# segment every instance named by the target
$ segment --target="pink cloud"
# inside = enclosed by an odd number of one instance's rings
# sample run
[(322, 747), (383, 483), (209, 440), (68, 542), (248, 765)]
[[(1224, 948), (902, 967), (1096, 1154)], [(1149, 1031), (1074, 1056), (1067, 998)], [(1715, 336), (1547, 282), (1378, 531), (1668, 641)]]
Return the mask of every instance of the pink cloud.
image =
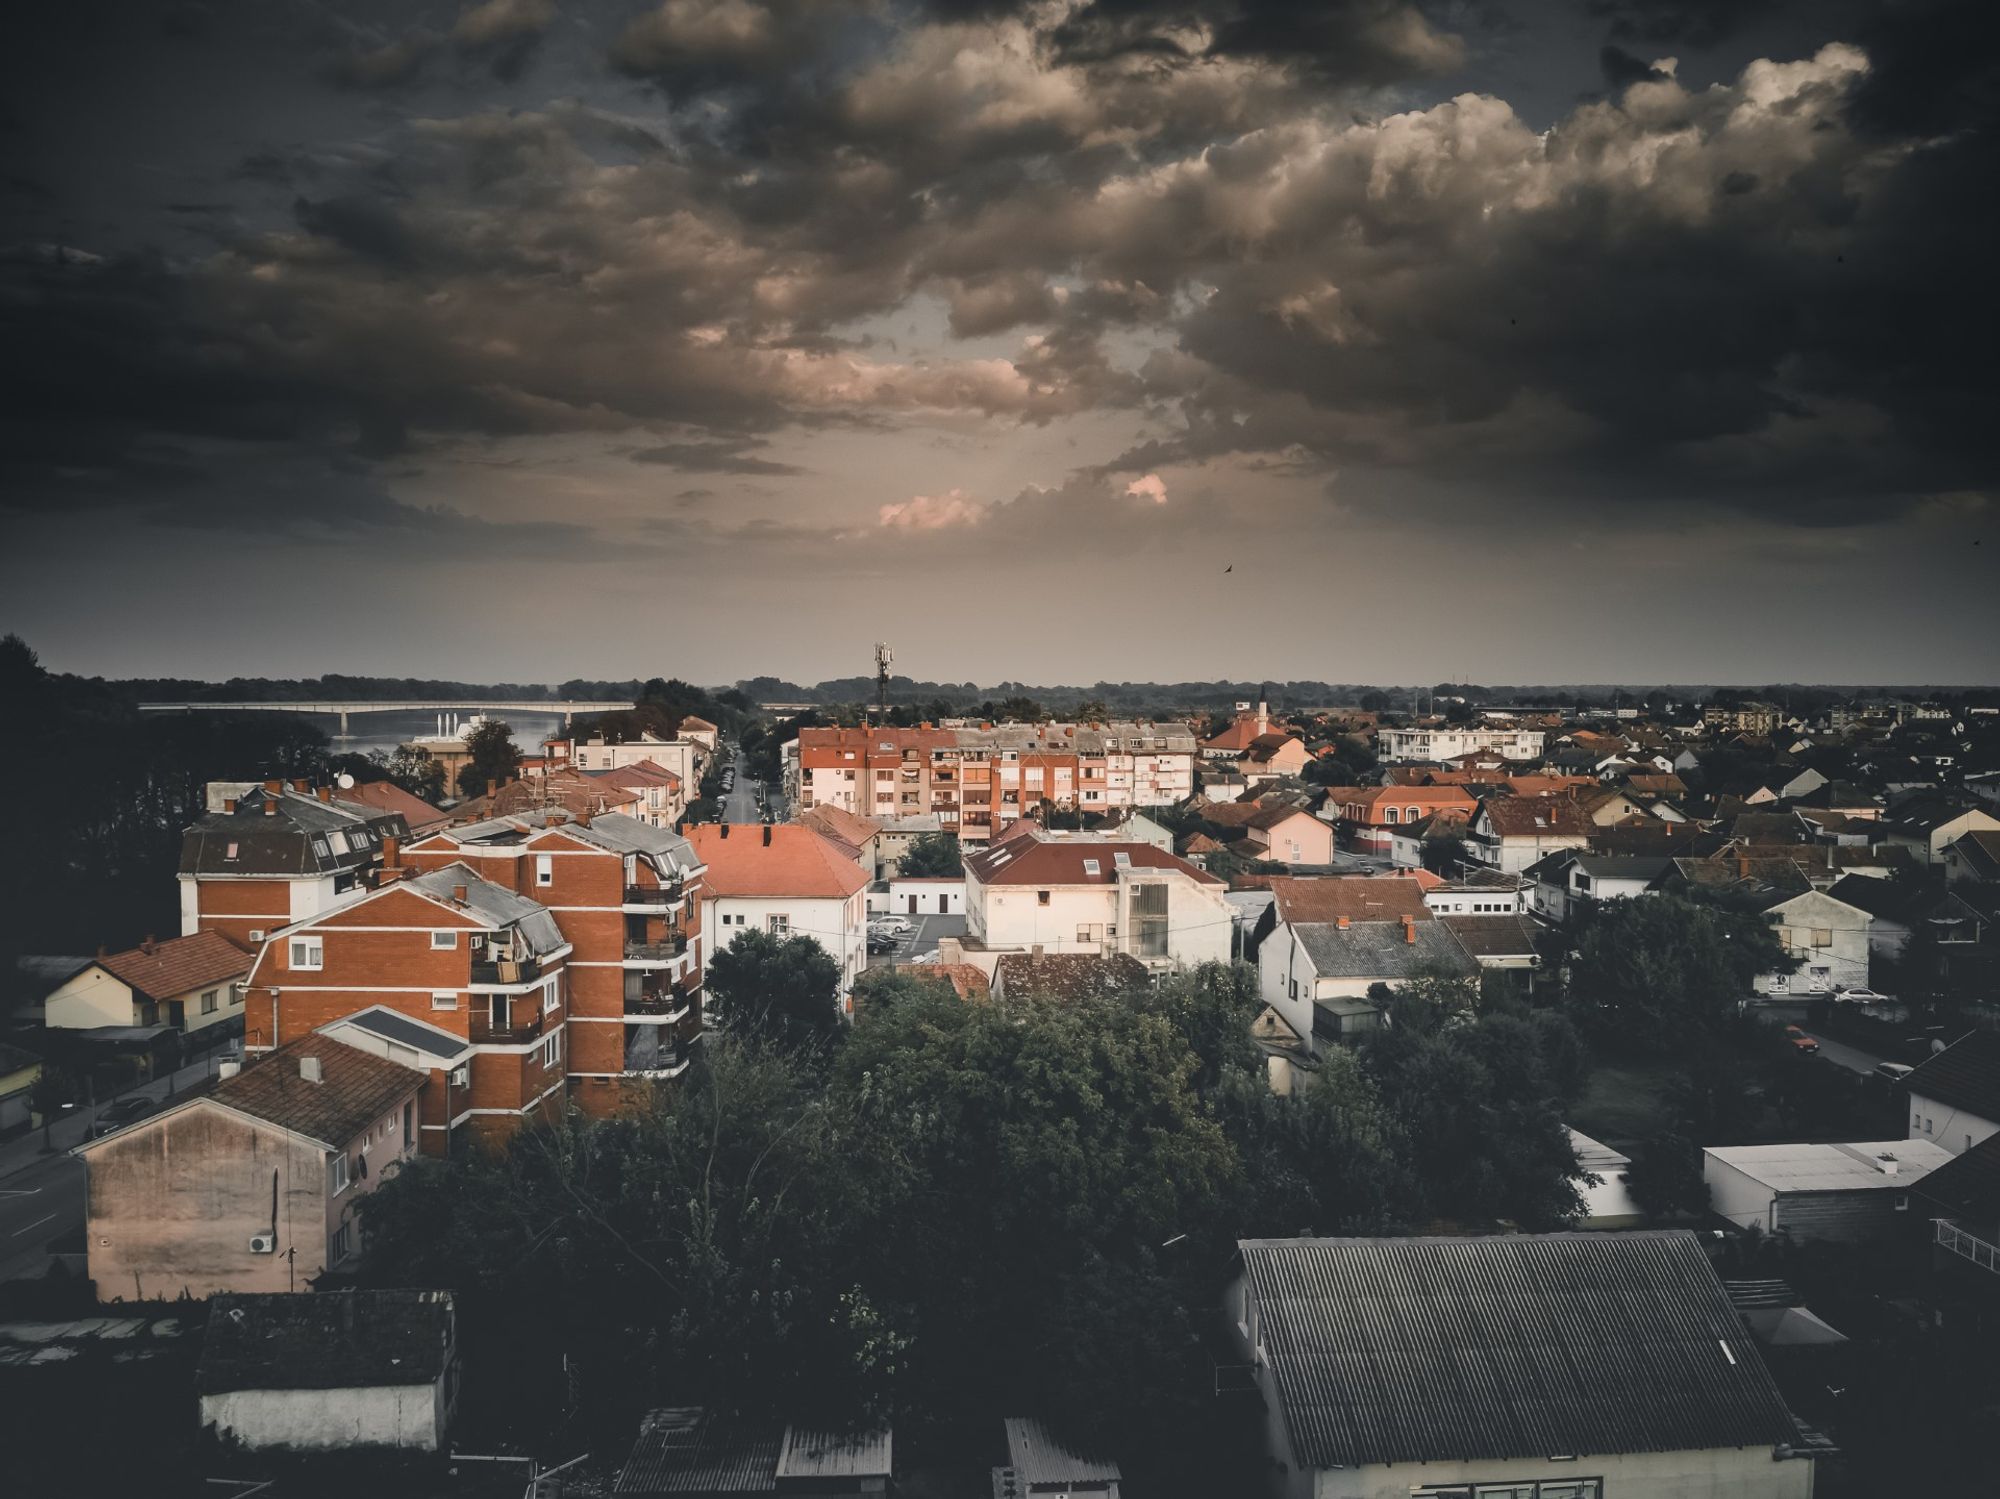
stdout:
[(1167, 493), (1164, 481), (1155, 473), (1148, 473), (1142, 477), (1134, 480), (1127, 485), (1124, 494), (1149, 499), (1156, 504), (1166, 504)]
[(879, 506), (878, 517), (881, 526), (900, 530), (922, 532), (977, 526), (987, 518), (990, 507), (974, 499), (961, 490), (954, 488), (939, 496), (917, 495), (906, 501)]

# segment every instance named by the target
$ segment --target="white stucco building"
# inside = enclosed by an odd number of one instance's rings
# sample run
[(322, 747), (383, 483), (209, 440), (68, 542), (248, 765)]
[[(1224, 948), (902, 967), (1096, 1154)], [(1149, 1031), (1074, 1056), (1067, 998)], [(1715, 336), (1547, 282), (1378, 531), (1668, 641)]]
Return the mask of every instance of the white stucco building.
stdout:
[(845, 996), (866, 965), (867, 875), (840, 847), (802, 823), (781, 824), (703, 824), (690, 830), (690, 840), (705, 867), (702, 929), (711, 955), (727, 950), (744, 931), (759, 930), (781, 937), (806, 936), (825, 948), (841, 969), (841, 993)]

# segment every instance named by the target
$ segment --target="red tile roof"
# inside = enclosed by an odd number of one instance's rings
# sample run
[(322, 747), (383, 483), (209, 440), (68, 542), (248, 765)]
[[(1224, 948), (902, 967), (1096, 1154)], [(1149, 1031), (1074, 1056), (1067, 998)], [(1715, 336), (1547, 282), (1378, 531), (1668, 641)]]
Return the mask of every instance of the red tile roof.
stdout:
[(387, 780), (357, 783), (351, 787), (335, 787), (332, 793), (335, 799), (380, 813), (402, 815), (413, 837), (446, 825), (448, 818), (444, 812)]
[(690, 829), (690, 840), (707, 871), (705, 882), (709, 893), (723, 897), (778, 897), (844, 899), (866, 887), (870, 878), (833, 843), (806, 825), (702, 824)]
[(1220, 885), (1224, 882), (1172, 854), (1144, 843), (1035, 838), (1010, 840), (965, 855), (966, 870), (982, 884), (1022, 886), (1110, 885), (1116, 882), (1120, 855), (1132, 868), (1180, 871), (1198, 883)]
[[(316, 1033), (280, 1047), (233, 1078), (221, 1082), (208, 1098), (339, 1150), (344, 1148), (367, 1128), (424, 1085), (428, 1074)], [(316, 1083), (301, 1076), (300, 1060), (317, 1058), (321, 1077)]]
[(244, 976), (250, 968), (252, 957), (219, 933), (208, 930), (96, 959), (96, 964), (143, 996), (158, 1001), (170, 1000), (208, 986)]

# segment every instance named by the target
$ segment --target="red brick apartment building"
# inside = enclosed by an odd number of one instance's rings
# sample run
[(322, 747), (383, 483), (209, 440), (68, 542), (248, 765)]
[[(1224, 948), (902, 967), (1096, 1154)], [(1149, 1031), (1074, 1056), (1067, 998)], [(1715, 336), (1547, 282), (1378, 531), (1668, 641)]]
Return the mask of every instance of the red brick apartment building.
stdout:
[(367, 875), (379, 865), (384, 839), (407, 839), (409, 828), (401, 811), (341, 801), (333, 788), (273, 779), (258, 783), (209, 783), (209, 810), (184, 832), (179, 872), (182, 935), (215, 930), (246, 951), (255, 951), (272, 932), (341, 903), (366, 884)]
[(446, 1132), (464, 1127), (476, 1138), (496, 1141), (561, 1099), (567, 1076), (566, 1016), (570, 997), (569, 944), (549, 910), (455, 862), (418, 873), (390, 864), (378, 888), (270, 934), (246, 979), (245, 1049), (252, 1059), (372, 1008), (389, 1010), (466, 1041), (469, 1054), (448, 1072), (444, 1089), (425, 1088), (422, 1105), (424, 1149), (442, 1154)]
[(401, 856), (413, 868), (436, 869), (461, 861), (486, 881), (546, 908), (572, 949), (566, 963), (569, 985), (566, 1019), (572, 1094), (586, 1113), (608, 1114), (623, 1101), (620, 1085), (676, 1076), (687, 1067), (702, 1034), (703, 947), (701, 926), (702, 864), (687, 838), (626, 815), (573, 816), (560, 809), (543, 809), (531, 815), (502, 816), (445, 830), (409, 847)]

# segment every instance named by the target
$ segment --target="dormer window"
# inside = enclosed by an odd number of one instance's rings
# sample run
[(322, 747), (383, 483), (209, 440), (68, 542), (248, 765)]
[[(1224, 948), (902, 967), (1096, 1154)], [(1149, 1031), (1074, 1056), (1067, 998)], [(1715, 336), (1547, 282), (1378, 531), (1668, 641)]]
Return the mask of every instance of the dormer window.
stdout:
[(233, 841), (226, 844), (225, 861), (236, 861), (239, 857), (239, 843)]

